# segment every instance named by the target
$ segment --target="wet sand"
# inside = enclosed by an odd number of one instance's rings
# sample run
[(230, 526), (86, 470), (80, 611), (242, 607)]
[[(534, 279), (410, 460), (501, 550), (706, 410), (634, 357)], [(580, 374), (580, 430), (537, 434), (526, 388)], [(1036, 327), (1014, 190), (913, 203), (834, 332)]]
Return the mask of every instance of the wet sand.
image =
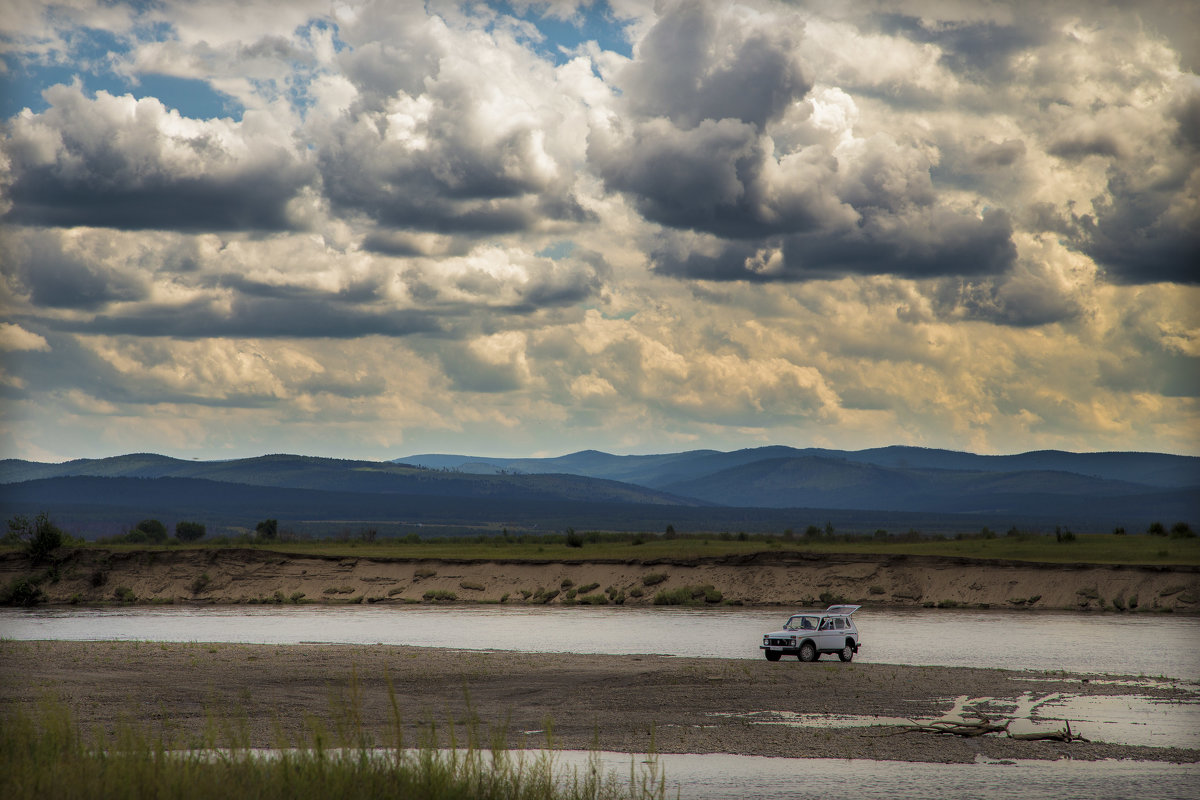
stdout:
[(805, 728), (752, 724), (742, 715), (765, 711), (926, 718), (949, 712), (956, 696), (1014, 698), (1025, 692), (1149, 696), (1165, 700), (1195, 698), (1183, 690), (1159, 685), (1102, 685), (1081, 675), (850, 663), (824, 660), (815, 664), (617, 655), (528, 654), (371, 645), (264, 645), (128, 642), (0, 641), (0, 709), (34, 705), (45, 696), (65, 702), (85, 729), (113, 729), (123, 721), (140, 720), (169, 729), (177, 744), (199, 739), (211, 721), (229, 721), (245, 731), (252, 746), (280, 746), (280, 735), (297, 738), (314, 715), (332, 731), (343, 707), (352, 704), (377, 745), (394, 743), (387, 732), (393, 715), (389, 686), (394, 695), (408, 745), (421, 744), (435, 729), (441, 744), (448, 744), (452, 723), (461, 745), (472, 723), (487, 745), (490, 731), (505, 730), (508, 747), (556, 747), (626, 752), (709, 753), (794, 757), (823, 757), (970, 763), (980, 755), (995, 759), (1125, 759), (1200, 762), (1200, 750), (1138, 747), (1093, 743), (1027, 742), (994, 735), (969, 739), (925, 733), (897, 733), (895, 728)]

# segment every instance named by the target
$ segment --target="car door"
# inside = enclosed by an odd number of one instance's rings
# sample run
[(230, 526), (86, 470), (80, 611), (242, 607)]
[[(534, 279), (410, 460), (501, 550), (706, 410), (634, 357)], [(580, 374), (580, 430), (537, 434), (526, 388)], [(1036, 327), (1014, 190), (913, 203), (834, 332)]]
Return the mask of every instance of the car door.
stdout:
[(835, 619), (830, 617), (824, 617), (821, 621), (816, 639), (818, 650), (836, 650), (841, 648), (842, 632), (835, 629)]

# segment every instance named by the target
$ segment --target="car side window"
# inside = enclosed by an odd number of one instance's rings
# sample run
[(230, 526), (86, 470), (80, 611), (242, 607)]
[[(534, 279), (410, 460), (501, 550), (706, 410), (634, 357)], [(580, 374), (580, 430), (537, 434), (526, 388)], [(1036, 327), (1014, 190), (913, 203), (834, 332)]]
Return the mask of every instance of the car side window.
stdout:
[(844, 620), (839, 618), (834, 621), (834, 627), (839, 630), (844, 629)]

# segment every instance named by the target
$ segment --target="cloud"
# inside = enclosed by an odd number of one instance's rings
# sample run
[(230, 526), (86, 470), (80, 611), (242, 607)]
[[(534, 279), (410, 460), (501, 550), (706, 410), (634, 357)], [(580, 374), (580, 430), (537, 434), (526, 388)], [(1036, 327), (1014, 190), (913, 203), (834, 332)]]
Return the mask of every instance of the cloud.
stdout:
[(51, 349), (45, 338), (35, 333), (29, 331), (16, 324), (10, 323), (0, 323), (0, 351), (10, 352), (15, 351), (47, 351)]
[(408, 14), (390, 20), (383, 30), (396, 32), (395, 38), (380, 40), (381, 31), (367, 26), (378, 17), (381, 7), (371, 6), (346, 27), (345, 36), (359, 45), (342, 57), (358, 96), (344, 115), (328, 124), (318, 158), (326, 195), (336, 212), (363, 214), (382, 228), (370, 238), (371, 245), (385, 247), (391, 230), (408, 230), (475, 235), (505, 233), (544, 227), (550, 221), (581, 222), (590, 217), (574, 195), (574, 167), (580, 159), (582, 143), (571, 134), (583, 134), (584, 106), (571, 97), (570, 87), (559, 83), (560, 74), (541, 63), (502, 30), (487, 33), (467, 24), (455, 28), (440, 18), (412, 19)]
[(25, 237), (7, 236), (0, 242), (0, 252), (6, 265), (3, 271), (13, 275), (32, 303), (38, 306), (60, 309), (96, 310), (114, 302), (142, 300), (147, 297), (150, 290), (145, 276), (135, 269), (107, 262), (70, 237), (61, 237), (52, 232), (37, 231)]
[(52, 107), (39, 114), (23, 112), (4, 125), (3, 153), (9, 159), (5, 195), (10, 206), (3, 219), (10, 223), (64, 227), (99, 226), (130, 230), (163, 229), (186, 231), (241, 230), (281, 230), (294, 227), (287, 206), (314, 177), (313, 171), (292, 151), (287, 135), (250, 113), (241, 122), (187, 119), (154, 98), (135, 99), (130, 95), (114, 96), (102, 91), (89, 99), (79, 86), (57, 85), (44, 92)]
[[(769, 0), (579, 3), (491, 3), (257, 2), (110, 4), (82, 0), (63, 7), (20, 3), (0, 23), (4, 64), (44, 92), (46, 104), (3, 121), (0, 143), (0, 306), (3, 310), (0, 447), (61, 457), (155, 448), (208, 456), (290, 449), (395, 458), (395, 448), (558, 452), (595, 446), (636, 452), (786, 441), (840, 447), (903, 443), (994, 451), (1035, 448), (1196, 450), (1197, 278), (1200, 119), (1191, 7), (1166, 3), (799, 4)], [(196, 89), (236, 100), (238, 114), (201, 120), (179, 91)], [(588, 28), (603, 14), (611, 17), (593, 42)]]
[(789, 106), (812, 88), (796, 55), (796, 43), (803, 34), (804, 25), (799, 14), (761, 13), (746, 5), (718, 5), (711, 3), (673, 2), (659, 15), (654, 25), (635, 46), (634, 59), (615, 78), (633, 113), (643, 117), (665, 117), (684, 131), (709, 120), (737, 120), (761, 130), (768, 121), (778, 118)]

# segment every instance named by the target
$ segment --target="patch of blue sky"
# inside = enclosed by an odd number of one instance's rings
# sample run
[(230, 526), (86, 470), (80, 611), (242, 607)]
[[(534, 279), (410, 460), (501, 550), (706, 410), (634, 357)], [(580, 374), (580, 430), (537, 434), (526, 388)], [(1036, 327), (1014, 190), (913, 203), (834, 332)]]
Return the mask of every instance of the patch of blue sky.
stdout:
[(537, 256), (554, 260), (558, 260), (569, 257), (577, 247), (574, 242), (567, 240), (560, 240), (549, 245), (536, 253)]
[(565, 20), (546, 15), (546, 7), (537, 3), (522, 6), (520, 11), (509, 2), (490, 2), (489, 7), (498, 12), (534, 25), (545, 38), (542, 42), (530, 42), (530, 47), (541, 55), (557, 64), (563, 64), (570, 60), (570, 52), (586, 42), (594, 41), (604, 50), (614, 51), (627, 56), (632, 56), (632, 46), (625, 34), (625, 27), (615, 16), (607, 3), (598, 1), (589, 6), (580, 8), (574, 18)]
[(78, 78), (85, 93), (91, 97), (101, 90), (117, 96), (129, 94), (138, 99), (153, 97), (184, 116), (195, 118), (232, 117), (239, 120), (244, 109), (238, 101), (215, 90), (204, 80), (154, 74), (140, 74), (136, 82), (111, 72), (97, 72), (62, 66), (19, 66), (0, 76), (0, 118), (7, 119), (27, 108), (36, 113), (46, 110), (48, 104), (42, 95), (44, 90), (56, 84), (69, 84)]
[(7, 70), (0, 75), (0, 119), (8, 119), (27, 107), (36, 114), (47, 109), (48, 103), (43, 96), (44, 90), (57, 84), (69, 84), (78, 80), (86, 94), (93, 96), (101, 90), (116, 95), (130, 94), (136, 98), (154, 97), (168, 107), (176, 109), (184, 116), (202, 118), (229, 116), (240, 118), (244, 109), (236, 100), (215, 90), (204, 80), (157, 74), (141, 74), (134, 78), (118, 73), (114, 68), (117, 62), (129, 53), (134, 40), (162, 40), (174, 35), (170, 26), (157, 24), (138, 27), (131, 38), (100, 29), (80, 28), (65, 33), (63, 37), (67, 44), (67, 52), (56, 53), (53, 59), (24, 59), (18, 52), (7, 59)]
[(244, 108), (236, 99), (215, 90), (204, 80), (156, 74), (143, 74), (138, 76), (138, 85), (130, 87), (126, 90), (136, 97), (155, 97), (168, 107), (176, 109), (182, 116), (200, 119), (223, 117), (241, 118)]

